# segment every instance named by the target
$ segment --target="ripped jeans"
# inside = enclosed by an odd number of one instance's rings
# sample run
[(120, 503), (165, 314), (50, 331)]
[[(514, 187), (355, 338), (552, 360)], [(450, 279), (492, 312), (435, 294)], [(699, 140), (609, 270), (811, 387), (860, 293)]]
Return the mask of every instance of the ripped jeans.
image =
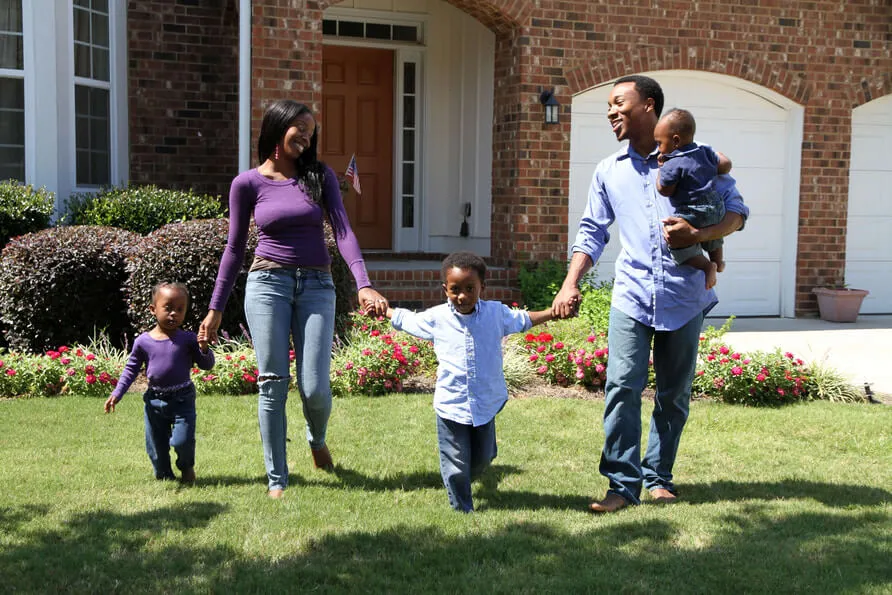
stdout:
[(286, 440), (287, 434), (286, 405), (290, 375), (290, 340), (293, 336), (296, 378), (306, 424), (306, 436), (311, 449), (323, 448), (332, 403), (329, 377), (335, 314), (335, 290), (331, 274), (314, 269), (298, 268), (254, 271), (248, 274), (245, 299), (245, 311), (257, 358), (259, 374), (258, 416), (269, 489), (286, 489), (288, 482), (288, 470), (286, 458)]

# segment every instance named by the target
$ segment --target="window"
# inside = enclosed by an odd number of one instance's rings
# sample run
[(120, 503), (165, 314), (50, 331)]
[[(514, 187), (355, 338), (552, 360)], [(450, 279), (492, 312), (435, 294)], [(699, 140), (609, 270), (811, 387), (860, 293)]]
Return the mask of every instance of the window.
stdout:
[(323, 18), (323, 35), (344, 38), (360, 38), (375, 40), (391, 41), (418, 44), (422, 44), (422, 33), (420, 24), (410, 23), (405, 24), (382, 22), (344, 17)]
[(75, 86), (75, 111), (76, 185), (81, 186), (99, 186), (108, 184), (111, 178), (110, 93), (110, 50), (109, 27), (110, 22), (108, 0), (73, 0), (73, 47)]
[(25, 180), (25, 133), (24, 68), (22, 0), (0, 0), (0, 180), (10, 179)]

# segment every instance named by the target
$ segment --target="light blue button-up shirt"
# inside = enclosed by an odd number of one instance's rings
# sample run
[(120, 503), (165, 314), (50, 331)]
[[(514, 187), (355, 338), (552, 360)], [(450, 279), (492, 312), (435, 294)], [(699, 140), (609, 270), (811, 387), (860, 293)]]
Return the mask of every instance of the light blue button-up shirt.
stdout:
[[(594, 173), (587, 204), (572, 251), (586, 253), (596, 264), (610, 238), (608, 228), (615, 220), (623, 247), (615, 263), (615, 280), (612, 297), (612, 306), (638, 321), (657, 330), (672, 331), (683, 326), (699, 313), (711, 309), (718, 301), (714, 290), (705, 290), (705, 278), (703, 272), (690, 266), (676, 264), (663, 237), (662, 219), (675, 214), (668, 198), (659, 194), (656, 188), (658, 166), (656, 150), (644, 158), (629, 145), (599, 163)], [(745, 219), (750, 215), (730, 175), (716, 177), (715, 188), (724, 198), (726, 211), (738, 213)]]
[(417, 313), (401, 308), (394, 309), (391, 322), (393, 327), (420, 338), (432, 341), (438, 361), (437, 378), (434, 399), (434, 409), (441, 418), (468, 425), (479, 426), (490, 422), (507, 402), (508, 394), (503, 371), (502, 338), (510, 334), (527, 330), (532, 326), (529, 314), (523, 310), (512, 310), (500, 302), (480, 300), (472, 313), (464, 315), (456, 311), (450, 302)]

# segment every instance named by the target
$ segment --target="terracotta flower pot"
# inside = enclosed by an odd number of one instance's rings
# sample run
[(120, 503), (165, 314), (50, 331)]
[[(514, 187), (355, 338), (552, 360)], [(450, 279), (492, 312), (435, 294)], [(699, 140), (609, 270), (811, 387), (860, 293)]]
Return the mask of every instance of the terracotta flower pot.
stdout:
[(812, 292), (817, 296), (820, 318), (824, 320), (836, 322), (853, 322), (857, 319), (863, 299), (870, 293), (866, 290), (858, 289), (815, 287)]

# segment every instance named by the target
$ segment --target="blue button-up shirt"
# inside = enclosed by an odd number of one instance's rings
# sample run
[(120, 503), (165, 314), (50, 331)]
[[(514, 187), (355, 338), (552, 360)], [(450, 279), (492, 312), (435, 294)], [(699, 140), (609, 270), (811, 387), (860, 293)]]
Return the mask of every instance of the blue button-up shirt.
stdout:
[(479, 426), (490, 422), (507, 402), (508, 394), (503, 371), (502, 338), (510, 334), (527, 330), (532, 326), (529, 314), (523, 310), (512, 310), (500, 302), (480, 300), (472, 313), (464, 315), (456, 311), (450, 302), (416, 313), (400, 308), (394, 309), (391, 322), (393, 327), (420, 338), (432, 341), (438, 361), (437, 378), (434, 399), (434, 409), (440, 417), (467, 425)]
[[(615, 263), (615, 279), (612, 297), (612, 306), (638, 321), (657, 330), (668, 331), (677, 330), (699, 313), (711, 309), (718, 301), (714, 290), (706, 290), (703, 272), (690, 266), (676, 264), (663, 237), (662, 219), (675, 214), (668, 198), (659, 194), (656, 188), (658, 166), (656, 150), (645, 157), (640, 155), (629, 145), (599, 163), (593, 176), (587, 203), (572, 251), (586, 253), (596, 264), (610, 238), (608, 228), (615, 220), (623, 247)], [(726, 210), (740, 214), (745, 220), (750, 214), (731, 177), (725, 175), (716, 177), (715, 188), (724, 199)]]

